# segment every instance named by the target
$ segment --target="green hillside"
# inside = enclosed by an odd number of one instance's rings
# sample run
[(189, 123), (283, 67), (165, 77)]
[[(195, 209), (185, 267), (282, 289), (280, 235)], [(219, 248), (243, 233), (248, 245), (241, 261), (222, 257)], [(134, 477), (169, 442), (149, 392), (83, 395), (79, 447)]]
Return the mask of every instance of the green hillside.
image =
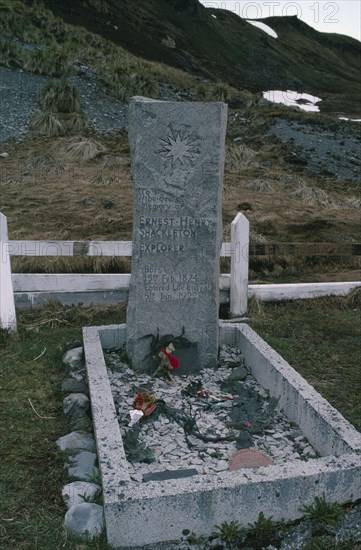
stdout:
[(128, 0), (65, 0), (60, 3), (56, 0), (45, 0), (45, 5), (69, 22), (80, 24), (120, 45), (137, 56), (166, 63), (206, 78), (225, 81), (237, 88), (258, 91), (269, 89), (296, 89), (301, 92), (312, 93), (335, 103), (335, 95), (346, 96), (347, 101), (359, 99), (361, 94), (360, 77), (360, 64), (361, 44), (355, 39), (341, 35), (320, 33), (299, 20), (296, 16), (267, 18), (262, 20), (277, 32), (278, 39), (272, 38), (232, 12), (204, 7), (196, 0), (139, 0), (134, 10), (134, 1)]

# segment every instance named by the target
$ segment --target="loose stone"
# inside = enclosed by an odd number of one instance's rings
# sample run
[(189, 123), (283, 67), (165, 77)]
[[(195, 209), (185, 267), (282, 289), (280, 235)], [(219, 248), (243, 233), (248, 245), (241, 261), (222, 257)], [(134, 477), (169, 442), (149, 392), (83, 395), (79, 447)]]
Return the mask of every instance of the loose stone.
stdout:
[(77, 348), (71, 349), (66, 352), (63, 358), (63, 362), (65, 366), (72, 370), (82, 368), (83, 366), (83, 347), (79, 347)]
[(98, 478), (99, 474), (99, 469), (95, 465), (97, 461), (97, 454), (86, 451), (83, 451), (78, 454), (74, 456), (69, 456), (68, 461), (65, 465), (66, 470), (68, 479), (84, 481), (90, 481), (93, 479)]
[(67, 396), (63, 401), (63, 411), (65, 415), (70, 417), (74, 419), (83, 417), (85, 413), (89, 410), (89, 405), (90, 405), (88, 397), (84, 394), (80, 393), (74, 393)]
[(88, 390), (87, 389), (85, 382), (81, 380), (79, 381), (78, 381), (73, 378), (67, 378), (62, 382), (61, 389), (62, 393), (84, 393)]
[(57, 447), (63, 452), (66, 453), (77, 450), (82, 450), (91, 452), (95, 452), (96, 448), (95, 441), (93, 435), (87, 432), (78, 432), (74, 431), (64, 436), (59, 438), (56, 442)]
[(104, 519), (102, 506), (90, 503), (82, 503), (74, 506), (69, 509), (65, 516), (65, 528), (72, 534), (85, 540), (94, 538), (99, 536), (104, 529)]
[(84, 503), (85, 499), (92, 500), (98, 497), (101, 493), (101, 487), (98, 485), (90, 482), (78, 481), (74, 481), (64, 486), (62, 490), (62, 497), (67, 508), (69, 509), (73, 506)]
[(71, 420), (70, 423), (73, 431), (87, 432), (91, 432), (92, 430), (92, 422), (88, 415), (84, 415), (83, 417), (74, 419)]

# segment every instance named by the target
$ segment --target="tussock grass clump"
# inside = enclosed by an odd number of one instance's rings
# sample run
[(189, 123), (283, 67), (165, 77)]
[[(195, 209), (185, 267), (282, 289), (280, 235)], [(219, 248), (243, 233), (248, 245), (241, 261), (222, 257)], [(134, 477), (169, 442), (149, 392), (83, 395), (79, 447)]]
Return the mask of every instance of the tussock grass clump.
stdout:
[(19, 45), (14, 42), (6, 40), (0, 40), (0, 65), (4, 66), (8, 68), (19, 68), (23, 67), (25, 54), (23, 50)]
[(217, 101), (228, 102), (230, 99), (232, 95), (232, 89), (227, 83), (221, 82), (216, 82), (211, 89), (211, 95), (213, 100)]
[(59, 154), (69, 162), (76, 161), (87, 161), (93, 159), (106, 151), (105, 147), (100, 142), (90, 138), (78, 136), (70, 140), (63, 140), (57, 144), (57, 150)]
[(89, 128), (87, 116), (80, 111), (80, 95), (78, 89), (64, 78), (59, 80), (51, 80), (40, 90), (39, 97), (40, 104), (42, 111), (33, 117), (30, 123), (30, 130), (36, 134), (48, 137), (56, 137), (77, 134), (86, 130)]
[(85, 113), (73, 112), (75, 113), (63, 114), (62, 116), (62, 120), (65, 130), (65, 135), (69, 135), (78, 134), (85, 131), (89, 129), (89, 124), (87, 116)]
[(123, 53), (120, 48), (113, 48), (111, 52), (105, 57), (100, 58), (94, 65), (94, 70), (102, 79), (110, 95), (121, 101), (125, 101), (130, 97), (134, 95), (143, 95), (155, 98), (159, 97), (159, 89), (157, 79), (151, 74), (147, 63)]
[(136, 95), (144, 95), (148, 97), (157, 98), (159, 94), (158, 85), (156, 81), (150, 75), (142, 74), (130, 71), (126, 71), (124, 74), (114, 79), (108, 78), (104, 79), (109, 94), (120, 101), (126, 101), (130, 97)]
[(344, 205), (351, 208), (359, 210), (361, 207), (361, 199), (357, 197), (353, 196), (351, 197), (350, 197), (342, 199), (342, 201), (343, 205)]
[(305, 186), (306, 185), (303, 179), (299, 176), (295, 174), (289, 173), (291, 174), (282, 174), (279, 178), (279, 182), (286, 187), (292, 187), (301, 188)]
[(65, 128), (57, 113), (47, 112), (41, 112), (31, 118), (29, 125), (31, 132), (41, 136), (48, 137), (56, 137), (65, 135)]
[(40, 91), (39, 98), (40, 105), (42, 110), (61, 113), (71, 113), (80, 112), (80, 95), (77, 87), (67, 81), (66, 79), (62, 78), (62, 79), (49, 81)]
[(75, 54), (72, 46), (66, 45), (59, 45), (54, 43), (32, 53), (25, 65), (26, 69), (37, 74), (57, 77), (68, 76), (75, 74)]
[(66, 114), (62, 113), (44, 112), (42, 111), (33, 117), (30, 122), (30, 129), (32, 133), (46, 137), (60, 137), (68, 135), (75, 134), (88, 129), (88, 123), (86, 115), (82, 113), (72, 113)]
[(258, 179), (248, 181), (243, 184), (244, 187), (254, 192), (261, 193), (272, 193), (274, 189), (274, 188), (270, 181), (266, 180), (262, 178), (258, 178)]
[(198, 84), (195, 89), (195, 93), (198, 98), (203, 101), (219, 101), (228, 103), (231, 107), (240, 108), (249, 108), (257, 104), (261, 98), (260, 94), (254, 94), (247, 90), (239, 90), (224, 82), (220, 81), (215, 83), (214, 82)]
[(97, 186), (101, 186), (118, 185), (121, 181), (121, 179), (117, 176), (113, 177), (115, 176), (106, 175), (99, 173), (100, 174), (96, 174), (89, 179), (89, 182)]
[(32, 156), (27, 160), (25, 164), (27, 169), (34, 170), (45, 173), (58, 173), (64, 171), (65, 168), (63, 163), (62, 163), (51, 155), (47, 154), (46, 155), (36, 156), (37, 157)]
[(312, 206), (316, 206), (324, 208), (335, 208), (338, 206), (335, 202), (326, 192), (321, 189), (317, 188), (312, 188), (302, 183), (297, 189), (292, 193), (297, 197), (301, 199), (305, 204)]
[(128, 161), (121, 158), (122, 157), (117, 157), (107, 156), (103, 159), (102, 167), (109, 170), (118, 170), (122, 168)]
[(244, 168), (248, 168), (255, 165), (254, 157), (257, 155), (256, 151), (248, 147), (244, 143), (239, 145), (231, 145), (227, 146), (226, 153), (225, 167), (226, 171), (233, 172), (238, 172)]

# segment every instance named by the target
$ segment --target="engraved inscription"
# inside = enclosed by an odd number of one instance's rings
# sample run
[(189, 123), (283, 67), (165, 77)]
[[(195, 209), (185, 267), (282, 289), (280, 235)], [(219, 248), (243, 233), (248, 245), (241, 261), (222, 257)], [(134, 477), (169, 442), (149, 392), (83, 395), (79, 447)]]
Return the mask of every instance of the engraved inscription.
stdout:
[(140, 189), (141, 195), (141, 205), (149, 209), (158, 210), (162, 212), (171, 211), (178, 211), (181, 209), (181, 205), (169, 194), (156, 190), (145, 188)]
[(153, 243), (145, 244), (147, 243), (141, 243), (140, 246), (140, 251), (146, 253), (150, 254), (151, 253), (160, 253), (158, 252), (166, 253), (176, 253), (183, 252), (184, 250), (184, 245), (171, 244), (159, 243), (155, 244)]
[(203, 282), (198, 273), (168, 274), (164, 268), (155, 268), (145, 267), (143, 274), (144, 288), (144, 297), (146, 301), (153, 301), (158, 302), (175, 300), (194, 299), (198, 299), (201, 292), (208, 292), (212, 290), (212, 284)]
[(141, 239), (152, 239), (151, 243), (140, 242), (140, 251), (147, 254), (160, 253), (185, 252), (185, 244), (175, 244), (163, 242), (154, 242), (154, 239), (185, 239), (185, 242), (196, 238), (197, 234), (197, 229), (202, 228), (213, 228), (214, 222), (207, 218), (194, 218), (189, 216), (173, 217), (139, 216), (139, 235)]

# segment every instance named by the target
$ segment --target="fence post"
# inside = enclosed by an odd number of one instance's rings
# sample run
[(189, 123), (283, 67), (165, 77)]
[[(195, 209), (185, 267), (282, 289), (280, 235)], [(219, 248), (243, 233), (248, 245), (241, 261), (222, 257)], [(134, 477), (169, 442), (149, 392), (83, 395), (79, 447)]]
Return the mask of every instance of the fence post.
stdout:
[(13, 288), (8, 240), (7, 221), (7, 217), (0, 212), (0, 328), (6, 329), (12, 332), (16, 332), (17, 328), (15, 306)]
[(231, 317), (240, 316), (247, 312), (248, 277), (249, 251), (249, 220), (241, 213), (239, 212), (231, 224), (231, 274), (230, 297), (230, 313)]

